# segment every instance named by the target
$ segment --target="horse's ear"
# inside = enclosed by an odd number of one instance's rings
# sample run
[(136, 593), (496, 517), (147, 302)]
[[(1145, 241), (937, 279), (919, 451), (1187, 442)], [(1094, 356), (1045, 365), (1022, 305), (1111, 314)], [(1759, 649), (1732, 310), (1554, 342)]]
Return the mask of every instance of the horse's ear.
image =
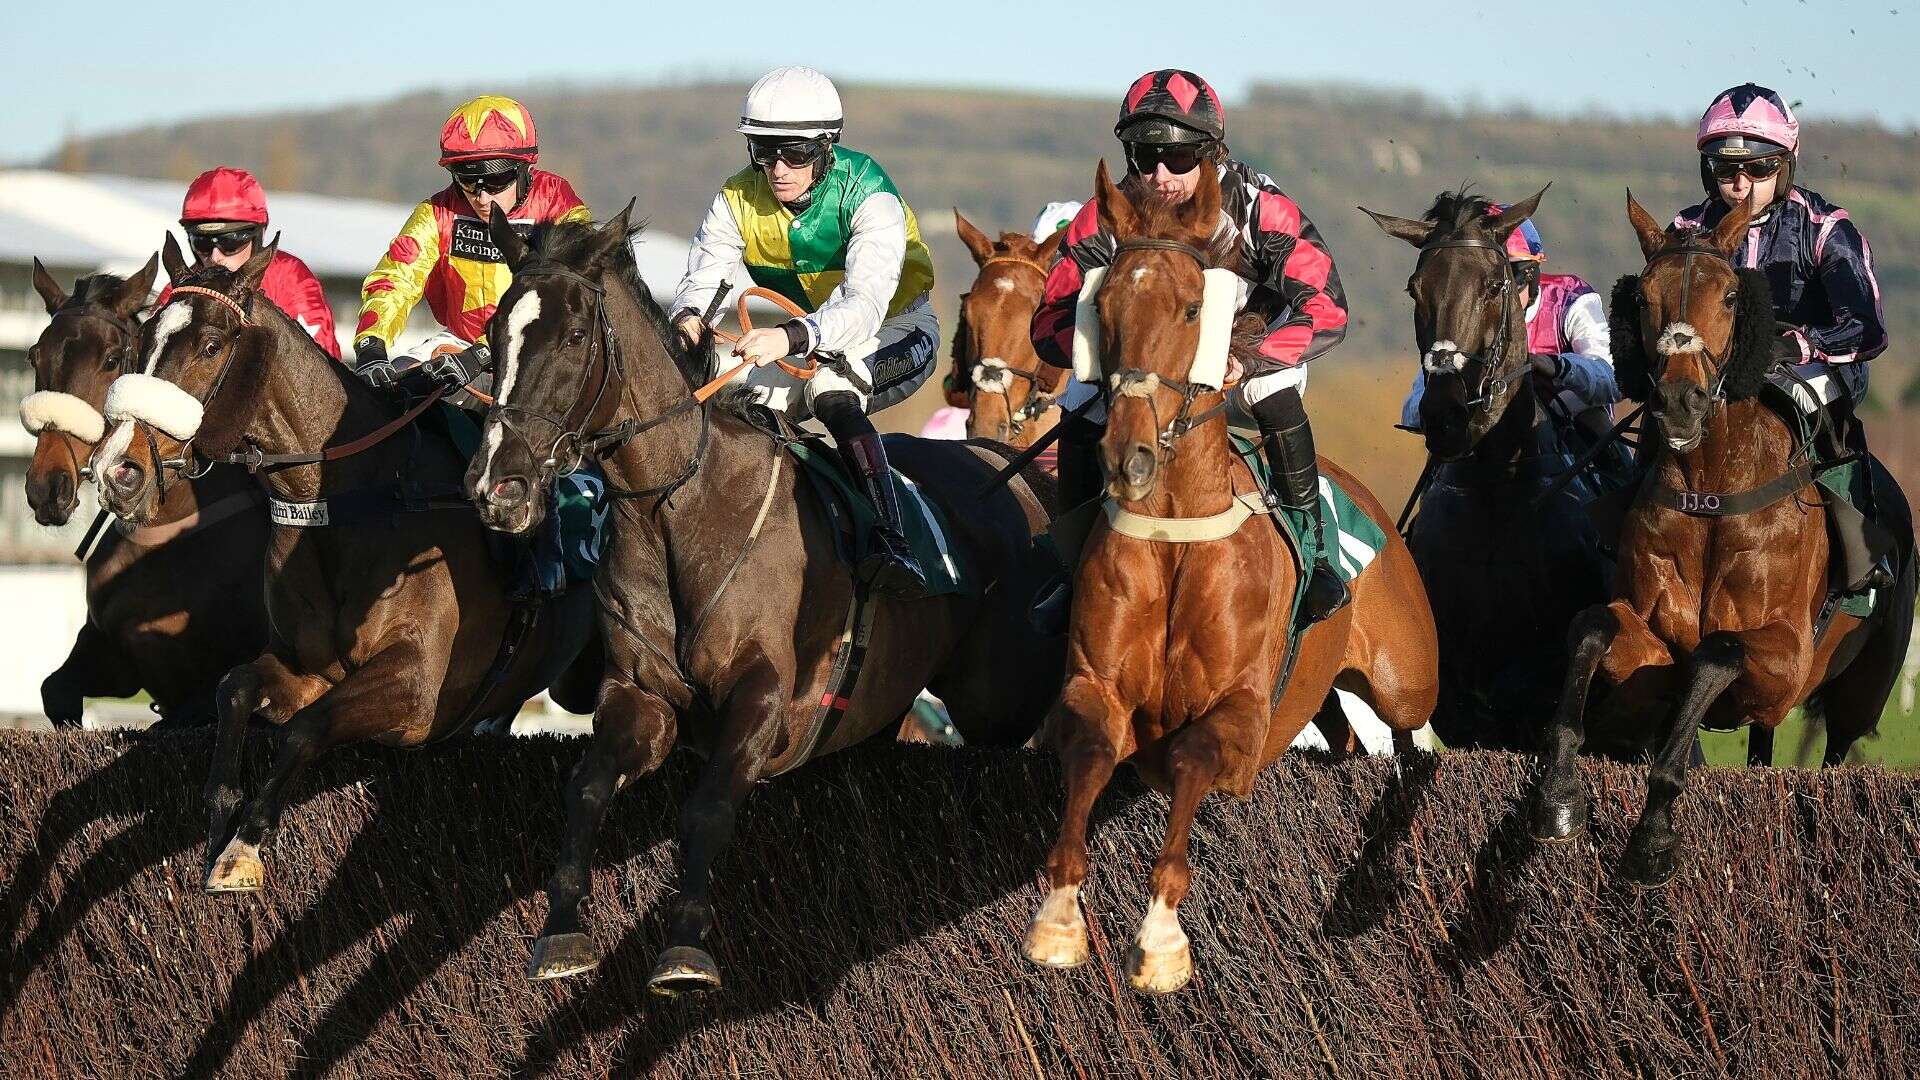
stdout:
[(994, 254), (991, 240), (975, 226), (955, 207), (954, 212), (956, 231), (962, 243), (966, 246), (977, 265), (984, 265), (985, 261)]
[(1038, 245), (1036, 249), (1036, 256), (1041, 263), (1050, 264), (1058, 254), (1070, 225), (1063, 225)]
[(1103, 229), (1117, 240), (1134, 235), (1138, 228), (1139, 216), (1129, 197), (1112, 180), (1104, 157), (1098, 164), (1095, 181), (1095, 196), (1097, 201), (1099, 221)]
[(170, 283), (176, 284), (187, 274), (189, 267), (174, 235), (170, 230), (165, 236), (161, 253), (162, 264), (168, 275)]
[(1744, 243), (1747, 230), (1754, 215), (1754, 208), (1751, 195), (1748, 200), (1744, 200), (1730, 210), (1713, 230), (1711, 239), (1712, 245), (1730, 256), (1735, 255)]
[(57, 311), (67, 301), (67, 294), (45, 269), (36, 256), (33, 260), (32, 281), (35, 289), (41, 297), (49, 315)]
[(1626, 274), (1615, 283), (1610, 299), (1609, 322), (1611, 353), (1614, 365), (1616, 384), (1624, 397), (1641, 402), (1647, 401), (1652, 391), (1651, 370), (1642, 339), (1642, 306), (1640, 296), (1640, 276)]
[(527, 246), (509, 222), (505, 213), (490, 213), (488, 221), (488, 233), (490, 238), (502, 253), (503, 260), (510, 270), (517, 270), (527, 260)]
[(608, 258), (618, 253), (631, 243), (631, 217), (638, 198), (630, 200), (618, 213), (600, 225), (595, 237), (596, 241), (589, 265), (602, 266)]
[(1650, 257), (1666, 245), (1667, 239), (1665, 231), (1637, 201), (1628, 189), (1627, 194), (1627, 210), (1629, 220), (1636, 232), (1643, 256)]
[(122, 317), (131, 317), (147, 304), (159, 269), (159, 257), (156, 253), (133, 275), (122, 284), (110, 303), (111, 308)]
[(240, 284), (249, 291), (259, 291), (268, 268), (277, 256), (280, 235), (277, 231), (274, 237), (267, 245), (258, 249), (239, 270), (237, 277)]
[(1217, 170), (1203, 164), (1202, 173), (1193, 196), (1179, 210), (1178, 219), (1194, 231), (1197, 246), (1206, 247), (1218, 229), (1222, 194)]
[(1541, 201), (1551, 183), (1529, 198), (1513, 205), (1493, 216), (1489, 226), (1496, 238), (1504, 244), (1508, 237), (1536, 212)]
[(1401, 240), (1416, 248), (1423, 248), (1439, 225), (1435, 222), (1409, 219), (1378, 213), (1363, 207), (1356, 207), (1367, 216), (1387, 235)]

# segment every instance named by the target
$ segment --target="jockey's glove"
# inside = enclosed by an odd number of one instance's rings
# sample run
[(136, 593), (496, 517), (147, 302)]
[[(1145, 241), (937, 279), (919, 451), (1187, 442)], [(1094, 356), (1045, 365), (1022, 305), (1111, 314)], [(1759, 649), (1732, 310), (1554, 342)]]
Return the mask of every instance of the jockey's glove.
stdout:
[(384, 390), (389, 388), (397, 381), (397, 373), (387, 354), (385, 343), (377, 337), (368, 335), (355, 343), (355, 372), (362, 380), (372, 387)]
[(1799, 338), (1796, 332), (1785, 332), (1773, 339), (1772, 350), (1772, 358), (1775, 364), (1794, 365), (1802, 363), (1804, 359)]
[(1528, 357), (1534, 371), (1557, 384), (1565, 375), (1569, 365), (1562, 355), (1555, 353), (1532, 353)]
[(482, 374), (492, 368), (492, 358), (488, 346), (483, 343), (476, 343), (461, 351), (445, 353), (431, 357), (420, 366), (423, 374), (435, 382), (444, 384), (456, 389), (470, 384)]

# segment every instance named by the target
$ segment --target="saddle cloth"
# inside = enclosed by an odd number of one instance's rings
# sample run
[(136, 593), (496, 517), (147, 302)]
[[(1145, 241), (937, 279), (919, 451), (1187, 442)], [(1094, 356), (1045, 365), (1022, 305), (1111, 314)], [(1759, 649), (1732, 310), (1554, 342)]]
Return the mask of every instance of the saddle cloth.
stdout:
[[(836, 550), (851, 568), (868, 550), (877, 515), (871, 503), (847, 474), (839, 453), (824, 441), (808, 438), (785, 440), (785, 444), (801, 467), (800, 473), (812, 482), (836, 528)], [(970, 587), (942, 510), (913, 480), (896, 469), (891, 473), (897, 489), (906, 537), (926, 577), (928, 596), (962, 593)]]

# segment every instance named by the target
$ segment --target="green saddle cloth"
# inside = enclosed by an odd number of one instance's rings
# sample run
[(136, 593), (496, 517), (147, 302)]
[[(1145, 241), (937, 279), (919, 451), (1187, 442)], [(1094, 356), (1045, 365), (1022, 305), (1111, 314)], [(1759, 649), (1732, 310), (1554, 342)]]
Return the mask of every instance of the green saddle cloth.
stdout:
[[(1388, 533), (1356, 504), (1350, 493), (1323, 473), (1319, 480), (1321, 511), (1325, 519), (1328, 546), (1327, 561), (1343, 581), (1351, 582), (1370, 565), (1387, 542)], [(1293, 550), (1300, 573), (1294, 601), (1296, 620), (1308, 579), (1303, 569), (1318, 557), (1312, 518), (1309, 512), (1282, 507), (1272, 517)], [(1273, 501), (1275, 494), (1269, 465), (1257, 434), (1230, 428), (1229, 437), (1232, 450), (1246, 462), (1261, 489)]]
[[(903, 530), (927, 581), (927, 596), (962, 593), (969, 585), (963, 573), (958, 553), (952, 547), (951, 534), (940, 506), (923, 494), (918, 485), (896, 469), (892, 471), (903, 519)], [(878, 519), (875, 509), (847, 475), (839, 454), (822, 443), (788, 439), (785, 444), (806, 475), (814, 479), (849, 544), (841, 544), (842, 557), (854, 564), (869, 548), (869, 535)]]

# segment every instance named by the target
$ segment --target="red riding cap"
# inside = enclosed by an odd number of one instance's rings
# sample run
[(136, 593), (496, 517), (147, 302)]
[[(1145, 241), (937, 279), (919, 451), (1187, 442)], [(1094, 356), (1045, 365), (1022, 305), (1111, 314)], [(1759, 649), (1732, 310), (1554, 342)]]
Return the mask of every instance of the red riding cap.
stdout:
[(190, 184), (184, 197), (181, 221), (183, 225), (195, 222), (244, 222), (265, 225), (268, 220), (267, 207), (264, 192), (257, 180), (247, 171), (229, 167), (219, 167), (203, 173)]
[(531, 164), (538, 161), (538, 138), (531, 113), (515, 99), (497, 95), (483, 95), (464, 103), (452, 112), (441, 132), (439, 165), (444, 167), (458, 162), (489, 159), (508, 159)]

